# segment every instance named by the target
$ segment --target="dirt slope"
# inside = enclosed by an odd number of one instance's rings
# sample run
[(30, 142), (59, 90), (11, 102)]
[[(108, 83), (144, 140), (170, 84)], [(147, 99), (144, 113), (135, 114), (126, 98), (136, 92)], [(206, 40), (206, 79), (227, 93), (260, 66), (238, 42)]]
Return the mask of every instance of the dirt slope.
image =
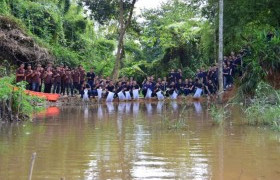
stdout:
[(7, 60), (13, 64), (19, 64), (23, 62), (36, 63), (43, 63), (43, 64), (49, 61), (53, 61), (54, 60), (53, 55), (52, 57), (46, 48), (44, 48), (40, 47), (34, 40), (34, 39), (27, 35), (18, 24), (16, 21), (11, 18), (2, 16), (0, 16), (0, 62), (4, 60)]

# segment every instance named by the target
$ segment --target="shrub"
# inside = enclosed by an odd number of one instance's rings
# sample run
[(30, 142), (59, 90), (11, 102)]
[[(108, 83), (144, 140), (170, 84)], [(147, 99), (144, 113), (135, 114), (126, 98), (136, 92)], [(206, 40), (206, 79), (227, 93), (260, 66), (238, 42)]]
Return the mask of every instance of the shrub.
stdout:
[(30, 118), (33, 112), (39, 109), (37, 105), (40, 103), (44, 102), (44, 100), (36, 97), (25, 94), (25, 88), (26, 84), (25, 82), (21, 82), (16, 84), (14, 84), (14, 77), (4, 77), (0, 79), (0, 100), (1, 104), (0, 109), (0, 119), (13, 121), (14, 120), (24, 120)]
[(262, 82), (258, 84), (254, 98), (250, 101), (252, 101), (244, 110), (246, 117), (245, 122), (246, 122), (250, 125), (267, 125), (273, 128), (274, 129), (280, 130), (280, 92), (276, 90), (270, 85), (266, 83)]

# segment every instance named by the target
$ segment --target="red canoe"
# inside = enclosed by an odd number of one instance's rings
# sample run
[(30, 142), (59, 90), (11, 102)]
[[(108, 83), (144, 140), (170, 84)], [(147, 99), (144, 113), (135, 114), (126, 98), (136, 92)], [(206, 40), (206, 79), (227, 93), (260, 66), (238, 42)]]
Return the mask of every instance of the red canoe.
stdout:
[[(45, 93), (32, 91), (28, 90), (25, 90), (25, 93), (29, 95), (35, 96), (46, 99), (48, 101), (55, 102), (59, 99), (60, 95), (58, 94)], [(14, 86), (8, 85), (12, 88), (13, 88), (14, 91), (16, 91), (20, 88)]]
[(53, 94), (47, 93), (37, 92), (26, 90), (25, 92), (30, 95), (31, 95), (43, 98), (49, 101), (55, 102), (59, 99), (60, 95), (58, 94)]

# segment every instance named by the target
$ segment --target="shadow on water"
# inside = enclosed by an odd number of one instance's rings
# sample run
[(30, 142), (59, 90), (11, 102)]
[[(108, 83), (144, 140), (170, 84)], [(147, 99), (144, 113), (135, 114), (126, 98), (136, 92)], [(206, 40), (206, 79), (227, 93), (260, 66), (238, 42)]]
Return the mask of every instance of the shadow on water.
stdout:
[[(224, 126), (213, 126), (211, 118), (207, 109), (207, 105), (198, 102), (191, 104), (179, 103), (175, 101), (170, 103), (158, 102), (149, 102), (145, 103), (135, 102), (109, 103), (90, 106), (51, 108), (38, 115), (32, 123), (14, 124), (1, 124), (0, 129), (0, 177), (4, 179), (16, 179), (20, 177), (26, 180), (28, 173), (28, 166), (32, 152), (38, 152), (33, 175), (34, 179), (57, 179), (61, 178), (70, 179), (200, 179), (278, 179), (280, 175), (280, 137), (278, 133), (263, 129), (241, 126), (234, 122), (240, 121), (241, 115), (239, 109), (233, 109), (231, 117)], [(165, 123), (166, 119), (174, 125), (181, 120), (187, 128), (171, 130)]]

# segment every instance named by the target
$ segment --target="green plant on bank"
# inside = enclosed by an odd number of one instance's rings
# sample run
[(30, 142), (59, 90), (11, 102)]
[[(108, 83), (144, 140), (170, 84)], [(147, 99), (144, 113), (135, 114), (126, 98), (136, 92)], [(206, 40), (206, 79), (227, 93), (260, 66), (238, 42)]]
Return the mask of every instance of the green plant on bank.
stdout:
[(243, 109), (244, 113), (245, 111), (246, 117), (245, 122), (249, 124), (250, 125), (266, 125), (271, 127), (272, 129), (280, 131), (280, 92), (276, 90), (270, 85), (266, 83), (262, 82), (260, 82), (257, 87), (255, 96), (253, 98), (248, 106)]
[(216, 105), (212, 105), (210, 108), (210, 114), (213, 120), (213, 124), (220, 125), (222, 125), (227, 117), (228, 117), (228, 111), (226, 110), (226, 106), (219, 107)]
[(5, 77), (0, 79), (0, 119), (3, 120), (7, 120), (11, 121), (16, 120), (25, 120), (30, 119), (33, 113), (41, 109), (36, 105), (41, 104), (45, 101), (42, 99), (34, 96), (30, 96), (25, 93), (25, 89), (26, 83), (24, 82), (14, 84), (14, 77)]
[[(169, 130), (183, 130), (187, 128), (186, 120), (186, 116), (187, 110), (186, 112), (187, 105), (184, 105), (184, 106), (179, 113), (178, 118), (175, 118), (171, 119), (168, 114), (169, 114), (168, 111), (164, 110), (164, 113), (162, 115), (163, 125)], [(168, 105), (170, 105), (169, 102)]]

